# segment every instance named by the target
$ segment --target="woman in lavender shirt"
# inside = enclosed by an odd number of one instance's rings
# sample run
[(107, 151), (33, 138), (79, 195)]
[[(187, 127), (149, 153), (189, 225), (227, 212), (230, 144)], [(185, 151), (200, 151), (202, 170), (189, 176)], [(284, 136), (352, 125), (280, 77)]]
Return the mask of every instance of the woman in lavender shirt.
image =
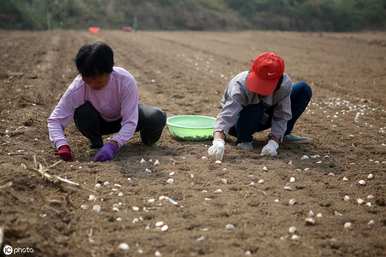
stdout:
[[(70, 161), (74, 158), (64, 132), (65, 127), (73, 120), (76, 126), (83, 135), (88, 138), (93, 149), (99, 149), (93, 159), (95, 161), (111, 161), (119, 151), (120, 147), (126, 143), (132, 137), (135, 132), (139, 131), (143, 144), (152, 145), (159, 140), (166, 122), (166, 114), (158, 108), (139, 104), (138, 91), (135, 79), (129, 72), (122, 68), (114, 66), (113, 51), (109, 46), (100, 42), (82, 46), (76, 57), (75, 61), (79, 74), (73, 81), (64, 94), (48, 119), (49, 139), (57, 150), (57, 154), (65, 161)], [(112, 134), (116, 132), (107, 143), (103, 144), (102, 135)]]

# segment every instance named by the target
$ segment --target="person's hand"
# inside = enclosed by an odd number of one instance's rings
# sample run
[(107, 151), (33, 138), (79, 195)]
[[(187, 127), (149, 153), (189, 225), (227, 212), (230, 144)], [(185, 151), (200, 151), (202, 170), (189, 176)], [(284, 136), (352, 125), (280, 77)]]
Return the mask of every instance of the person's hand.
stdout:
[(70, 145), (64, 145), (60, 146), (57, 150), (56, 154), (59, 155), (60, 158), (65, 161), (72, 161), (73, 158), (71, 150), (69, 146)]
[(273, 156), (271, 157), (277, 156), (277, 151), (279, 147), (279, 145), (276, 141), (271, 139), (268, 142), (263, 148), (260, 155), (263, 156)]
[(99, 151), (98, 151), (93, 159), (93, 161), (98, 162), (110, 161), (115, 157), (119, 150), (119, 145), (115, 142), (109, 142), (105, 144), (104, 145)]
[(208, 152), (209, 156), (211, 156), (215, 158), (217, 160), (222, 160), (223, 158), (225, 147), (225, 142), (224, 140), (219, 138), (215, 138), (211, 147), (209, 147)]

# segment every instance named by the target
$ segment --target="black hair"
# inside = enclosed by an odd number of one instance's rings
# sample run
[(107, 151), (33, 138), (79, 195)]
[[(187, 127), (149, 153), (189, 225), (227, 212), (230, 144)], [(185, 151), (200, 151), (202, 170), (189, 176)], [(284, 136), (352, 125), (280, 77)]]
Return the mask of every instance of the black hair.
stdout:
[(279, 80), (274, 91), (275, 92), (279, 90), (283, 81), (284, 77), (284, 75), (282, 75)]
[(87, 77), (105, 74), (106, 73), (112, 73), (114, 64), (113, 51), (110, 46), (102, 42), (95, 42), (97, 43), (87, 44), (81, 47), (78, 52), (75, 59), (75, 63), (78, 70), (81, 75)]

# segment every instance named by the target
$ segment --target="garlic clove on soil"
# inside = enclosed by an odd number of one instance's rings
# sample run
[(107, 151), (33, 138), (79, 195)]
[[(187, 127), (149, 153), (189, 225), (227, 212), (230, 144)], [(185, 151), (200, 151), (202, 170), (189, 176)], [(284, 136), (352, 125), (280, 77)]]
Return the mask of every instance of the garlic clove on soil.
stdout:
[(163, 221), (159, 221), (155, 223), (156, 228), (157, 227), (160, 227), (164, 225), (164, 222)]
[(228, 230), (234, 230), (235, 229), (235, 225), (231, 224), (228, 224), (224, 227)]
[(296, 200), (294, 199), (290, 199), (288, 203), (290, 203), (288, 204), (292, 206), (296, 204)]
[(89, 196), (88, 200), (91, 201), (95, 201), (96, 200), (96, 196), (92, 194), (90, 195)]
[(289, 227), (288, 231), (290, 234), (294, 234), (297, 230), (298, 229), (294, 226), (290, 226), (292, 227)]
[(347, 229), (351, 229), (352, 227), (352, 223), (351, 222), (348, 222), (344, 223), (344, 228)]
[(99, 213), (101, 210), (101, 206), (99, 205), (94, 205), (93, 207), (93, 211), (96, 211), (94, 212)]
[(166, 232), (168, 229), (168, 225), (163, 225), (160, 230), (163, 232)]
[(130, 249), (128, 244), (126, 243), (123, 243), (119, 244), (118, 248), (123, 251), (128, 251)]
[(307, 217), (305, 220), (306, 225), (310, 226), (315, 225), (316, 222), (314, 218), (310, 217)]

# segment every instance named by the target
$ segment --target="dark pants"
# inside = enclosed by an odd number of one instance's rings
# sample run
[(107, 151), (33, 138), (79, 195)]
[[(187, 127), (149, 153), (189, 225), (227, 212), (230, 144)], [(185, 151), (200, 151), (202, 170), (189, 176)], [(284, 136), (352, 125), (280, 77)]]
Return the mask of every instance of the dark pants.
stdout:
[[(274, 107), (268, 107), (263, 103), (258, 103), (260, 104), (249, 105), (242, 109), (240, 113), (239, 118), (237, 123), (234, 127), (230, 129), (229, 134), (237, 137), (237, 142), (248, 142), (252, 141), (253, 137), (252, 138), (253, 133), (265, 130), (271, 127), (272, 120)], [(292, 119), (287, 122), (287, 129), (284, 135), (290, 134), (292, 131), (296, 122), (301, 115), (305, 110), (312, 96), (312, 91), (309, 85), (305, 82), (300, 82), (293, 85), (292, 91), (290, 96), (291, 100), (291, 105)]]
[[(103, 146), (102, 135), (112, 134), (118, 132), (121, 128), (121, 119), (110, 122), (104, 120), (99, 113), (90, 102), (87, 101), (75, 110), (74, 117), (75, 125), (82, 134), (90, 140), (91, 144), (91, 148), (99, 148)], [(140, 104), (139, 107), (139, 115), (136, 130), (140, 132), (142, 142), (146, 145), (152, 145), (158, 141), (166, 124), (166, 113), (158, 108)]]

